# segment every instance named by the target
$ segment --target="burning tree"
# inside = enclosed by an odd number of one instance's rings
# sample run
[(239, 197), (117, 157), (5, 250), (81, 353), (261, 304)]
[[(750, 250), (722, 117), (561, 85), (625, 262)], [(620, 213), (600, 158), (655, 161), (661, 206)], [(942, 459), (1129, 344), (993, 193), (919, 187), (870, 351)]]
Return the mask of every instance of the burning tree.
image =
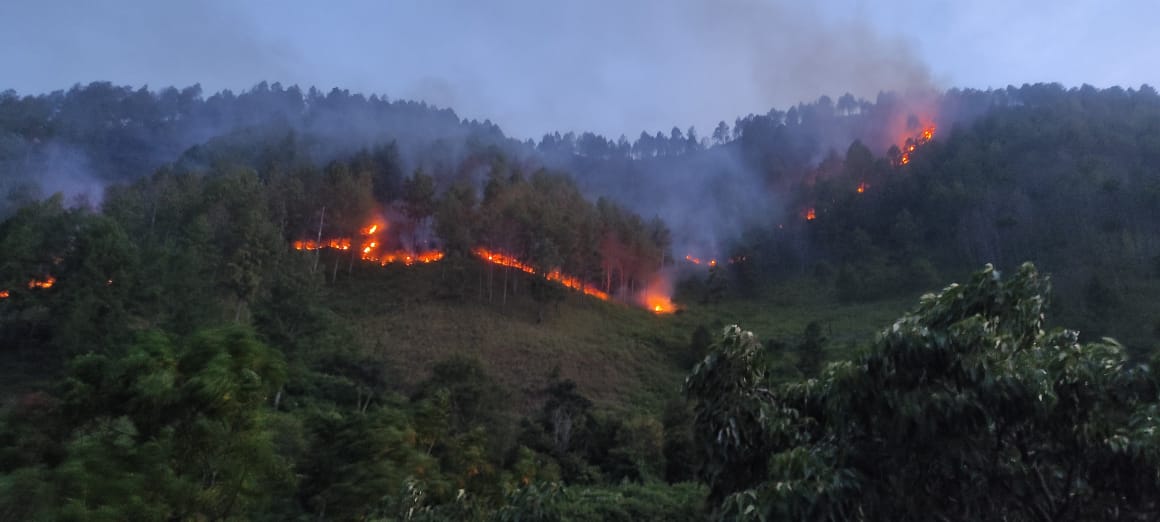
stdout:
[[(487, 269), (480, 273), (481, 299), (486, 285), (486, 300), (505, 303), (509, 294), (520, 292), (520, 274), (536, 276), (535, 282), (545, 281), (607, 301), (614, 295), (657, 312), (671, 311), (666, 284), (654, 284), (668, 257), (670, 234), (660, 219), (648, 222), (603, 199), (594, 206), (586, 201), (568, 177), (540, 170), (525, 178), (521, 170), (501, 161), (492, 163), (482, 201), (477, 203), (474, 189), (466, 183), (458, 183), (436, 198), (433, 178), (419, 172), (405, 183), (404, 199), (387, 207), (382, 217), (364, 218), (356, 233), (297, 240), (292, 244), (296, 250), (314, 251), (331, 250), (338, 256), (383, 264), (398, 263), (406, 265), (439, 261), (450, 251), (461, 260), (471, 255), (485, 262)], [(342, 223), (318, 229), (345, 231), (351, 228), (350, 216), (377, 213), (360, 208), (339, 213)], [(417, 238), (426, 232), (432, 216), (442, 248), (429, 248)], [(557, 294), (538, 287), (535, 294), (547, 302), (554, 301)], [(344, 181), (342, 169), (333, 170), (332, 180)], [(358, 184), (337, 183), (355, 193)], [(403, 208), (402, 212), (391, 213), (392, 208)], [(459, 278), (460, 288), (467, 281)]]

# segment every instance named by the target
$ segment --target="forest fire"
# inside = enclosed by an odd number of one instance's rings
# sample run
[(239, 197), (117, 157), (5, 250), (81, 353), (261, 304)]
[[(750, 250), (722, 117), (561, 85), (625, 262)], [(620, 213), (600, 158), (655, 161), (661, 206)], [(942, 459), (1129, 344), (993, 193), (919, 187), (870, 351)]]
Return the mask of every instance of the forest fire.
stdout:
[(482, 247), (474, 249), (473, 254), (490, 263), (502, 266), (514, 268), (530, 274), (536, 274), (534, 268), (519, 261), (513, 257), (499, 252), (492, 251)]
[(427, 264), (439, 261), (444, 258), (444, 253), (437, 250), (430, 250), (422, 252), (411, 253), (404, 251), (394, 251), (378, 255), (368, 256), (364, 254), (363, 260), (371, 262), (378, 262), (383, 266), (394, 263), (401, 263), (407, 266), (417, 263)]
[[(382, 250), (382, 240), (379, 236), (390, 227), (385, 223), (374, 223), (359, 231), (363, 238), (357, 244), (361, 261), (378, 263), (383, 266), (398, 263), (408, 266), (419, 263), (424, 264), (432, 263), (442, 260), (446, 254), (438, 249), (416, 250), (397, 249), (391, 250)], [(558, 283), (568, 288), (605, 301), (613, 299), (608, 293), (584, 282), (579, 278), (555, 269), (544, 274), (544, 279)], [(492, 264), (516, 269), (528, 274), (538, 274), (537, 270), (513, 256), (479, 246), (472, 253), (484, 261)], [(296, 251), (314, 251), (322, 249), (331, 249), (341, 251), (350, 251), (357, 243), (350, 238), (335, 238), (320, 241), (314, 240), (295, 240), (292, 245)], [(647, 308), (657, 313), (667, 313), (674, 309), (666, 296), (657, 293), (646, 298)], [(716, 266), (716, 260), (709, 260), (709, 266)]]
[(857, 187), (855, 191), (859, 194), (861, 194), (865, 193), (868, 186), (865, 182), (860, 182)]
[(339, 238), (325, 241), (321, 243), (311, 240), (300, 240), (293, 242), (293, 249), (301, 251), (313, 251), (322, 248), (341, 250), (345, 251), (350, 249), (351, 243), (349, 238)]
[(673, 306), (668, 297), (659, 295), (646, 295), (645, 300), (646, 308), (657, 314), (662, 314), (671, 313), (675, 311)]
[(933, 138), (937, 129), (935, 125), (932, 124), (923, 128), (920, 133), (912, 137), (907, 137), (900, 148), (901, 153), (897, 161), (897, 165), (906, 165), (910, 163), (911, 159), (911, 155), (917, 148), (930, 142)]
[[(579, 278), (565, 274), (558, 270), (554, 270), (545, 274), (545, 279), (559, 283), (566, 287), (596, 298), (607, 301), (612, 298), (608, 294), (582, 282)], [(476, 256), (483, 260), (496, 265), (513, 268), (529, 274), (534, 274), (538, 273), (533, 267), (522, 262), (512, 256), (499, 252), (480, 247), (472, 251)]]
[(686, 255), (685, 260), (695, 265), (700, 265), (705, 264), (710, 267), (714, 267), (718, 264), (716, 259), (710, 259), (706, 262), (703, 262), (701, 258), (695, 257), (691, 255)]
[(668, 314), (676, 312), (676, 308), (669, 297), (672, 292), (672, 283), (671, 278), (662, 273), (657, 275), (653, 278), (645, 289), (640, 299), (640, 303), (648, 310), (656, 314)]
[(28, 283), (28, 289), (45, 289), (50, 288), (54, 285), (56, 281), (55, 277), (48, 275), (44, 279), (40, 279), (32, 278)]
[[(444, 253), (435, 249), (417, 251), (402, 249), (387, 251), (378, 251), (381, 245), (378, 234), (388, 226), (375, 223), (370, 225), (361, 231), (363, 239), (360, 245), (360, 259), (369, 262), (376, 262), (384, 266), (388, 264), (399, 263), (409, 266), (416, 263), (432, 263), (440, 260), (444, 257)], [(301, 251), (312, 251), (324, 248), (342, 251), (350, 251), (353, 243), (351, 238), (334, 238), (319, 242), (314, 240), (300, 240), (293, 242), (293, 249)]]
[[(52, 288), (56, 282), (56, 278), (51, 275), (46, 275), (43, 279), (35, 278), (30, 279), (27, 284), (27, 288), (32, 289), (45, 289)], [(0, 300), (8, 299), (11, 295), (8, 289), (0, 289)]]
[[(710, 268), (716, 267), (719, 263), (717, 259), (711, 257), (708, 261), (704, 261), (703, 258), (697, 257), (690, 254), (684, 257), (685, 261), (694, 265), (700, 266), (704, 265)], [(743, 262), (747, 260), (747, 256), (741, 255), (728, 258), (725, 262), (731, 265)]]
[(812, 221), (816, 219), (816, 212), (815, 208), (811, 207), (804, 212), (804, 219), (807, 221)]

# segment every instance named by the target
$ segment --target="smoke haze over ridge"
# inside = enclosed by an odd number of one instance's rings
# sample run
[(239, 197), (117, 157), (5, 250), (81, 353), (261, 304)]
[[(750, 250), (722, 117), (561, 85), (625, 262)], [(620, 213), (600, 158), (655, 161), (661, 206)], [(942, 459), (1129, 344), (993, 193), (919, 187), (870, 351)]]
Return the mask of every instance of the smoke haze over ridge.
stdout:
[(205, 91), (245, 89), (262, 80), (417, 99), (452, 108), (465, 117), (496, 121), (512, 136), (537, 138), (547, 131), (593, 131), (612, 136), (695, 125), (704, 132), (717, 121), (847, 92), (870, 99), (880, 90), (958, 86), (983, 88), (1042, 81), (1098, 85), (1156, 83), (1158, 35), (1146, 26), (1160, 7), (1146, 2), (1122, 2), (1113, 10), (1078, 0), (1056, 2), (1048, 13), (1032, 5), (1011, 5), (991, 0), (964, 6), (907, 0), (891, 2), (833, 1), (811, 6), (785, 0), (590, 2), (570, 1), (542, 4), (511, 0), (495, 2), (349, 2), (342, 5), (263, 1), (253, 2), (145, 3), (122, 0), (75, 3), (54, 1), (9, 5), (0, 26), (0, 47), (20, 51), (0, 54), (0, 69), (7, 72), (3, 86), (29, 95), (96, 80), (155, 87), (201, 83)]

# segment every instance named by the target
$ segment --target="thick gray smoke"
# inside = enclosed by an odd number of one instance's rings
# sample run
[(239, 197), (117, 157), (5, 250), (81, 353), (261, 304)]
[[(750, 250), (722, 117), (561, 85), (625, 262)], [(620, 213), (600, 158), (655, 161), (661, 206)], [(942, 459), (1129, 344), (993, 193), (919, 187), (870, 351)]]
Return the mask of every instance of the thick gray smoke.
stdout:
[(880, 90), (904, 90), (929, 83), (929, 73), (904, 41), (877, 33), (861, 15), (784, 0), (647, 0), (628, 2), (601, 0), (536, 3), (519, 0), (494, 1), (306, 3), (289, 8), (279, 2), (143, 3), (119, 0), (77, 4), (51, 1), (11, 5), (0, 23), (0, 45), (24, 50), (0, 57), (0, 69), (10, 71), (6, 85), (24, 93), (43, 92), (101, 79), (135, 86), (202, 85), (206, 92), (246, 89), (262, 80), (329, 89), (332, 85), (367, 94), (384, 93), (393, 98), (415, 98), (454, 109), (464, 117), (494, 120), (510, 135), (528, 139), (556, 130), (592, 131), (611, 136), (695, 125), (704, 132), (719, 120), (842, 93), (871, 98)]

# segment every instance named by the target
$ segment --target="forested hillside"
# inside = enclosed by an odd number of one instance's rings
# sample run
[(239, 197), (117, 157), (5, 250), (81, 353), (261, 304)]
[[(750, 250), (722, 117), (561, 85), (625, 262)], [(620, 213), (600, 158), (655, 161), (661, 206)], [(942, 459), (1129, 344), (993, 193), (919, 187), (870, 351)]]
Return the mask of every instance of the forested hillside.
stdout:
[[(697, 520), (705, 518), (920, 519), (933, 512), (961, 519), (1066, 520), (1155, 517), (1157, 380), (1148, 364), (1160, 347), (1160, 97), (1155, 90), (1034, 85), (990, 91), (884, 94), (872, 102), (847, 95), (723, 122), (703, 137), (694, 127), (611, 139), (590, 133), (551, 133), (537, 141), (508, 138), (491, 122), (463, 121), (449, 110), (376, 96), (261, 84), (246, 92), (203, 95), (199, 87), (153, 91), (96, 83), (40, 96), (0, 96), (0, 520), (296, 519)], [(955, 496), (966, 483), (990, 485), (975, 496)], [(923, 492), (899, 502), (892, 488)]]

